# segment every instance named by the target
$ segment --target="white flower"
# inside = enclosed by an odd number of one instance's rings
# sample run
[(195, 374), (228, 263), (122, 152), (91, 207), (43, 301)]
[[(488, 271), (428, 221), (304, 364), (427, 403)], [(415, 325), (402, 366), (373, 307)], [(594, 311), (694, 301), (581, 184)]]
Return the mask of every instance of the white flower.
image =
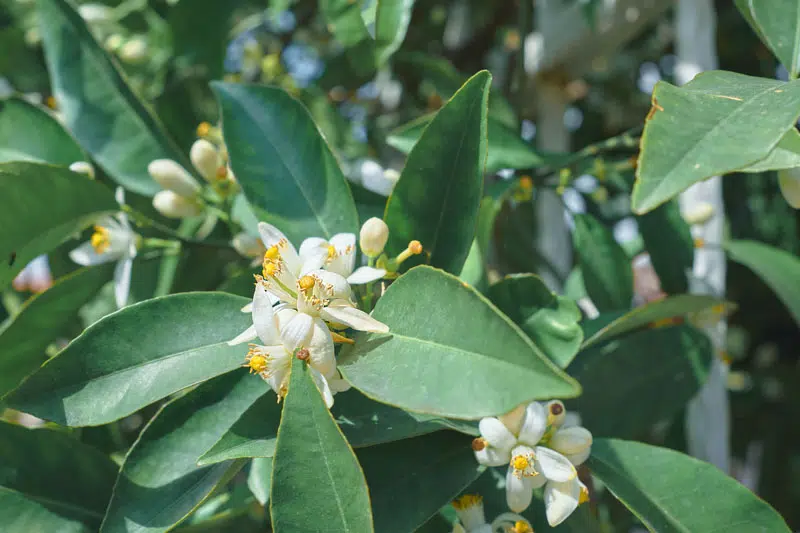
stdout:
[(482, 500), (482, 496), (467, 494), (453, 501), (452, 505), (455, 510), (459, 520), (453, 529), (453, 533), (534, 533), (531, 524), (523, 517), (514, 513), (502, 513), (490, 524), (486, 522)]
[(24, 291), (28, 290), (35, 293), (43, 292), (52, 286), (53, 282), (47, 255), (43, 254), (35, 258), (20, 271), (11, 283), (16, 291)]
[(175, 161), (167, 159), (158, 159), (151, 162), (148, 166), (148, 172), (151, 176), (161, 187), (185, 198), (192, 199), (196, 198), (201, 189), (200, 185), (190, 173)]
[(242, 256), (253, 260), (251, 264), (252, 266), (256, 266), (261, 263), (261, 261), (266, 251), (266, 249), (261, 239), (253, 236), (245, 232), (240, 232), (234, 236), (231, 242), (234, 249)]
[(204, 139), (200, 139), (194, 142), (190, 150), (190, 160), (194, 166), (205, 180), (212, 184), (217, 179), (217, 175), (222, 164), (219, 150), (210, 142)]
[(155, 209), (163, 215), (169, 218), (184, 218), (196, 216), (202, 213), (202, 207), (198, 202), (180, 195), (170, 190), (163, 190), (156, 193), (152, 202)]
[(360, 267), (354, 271), (356, 252), (355, 243), (356, 239), (353, 233), (341, 233), (333, 236), (330, 241), (320, 238), (309, 238), (303, 241), (300, 248), (299, 255), (303, 258), (302, 265), (302, 271), (306, 272), (312, 270), (323, 268), (328, 271), (335, 273), (345, 278), (349, 284), (363, 284), (378, 280), (386, 274), (386, 270), (365, 266)]
[(388, 197), (392, 192), (400, 176), (398, 172), (393, 169), (384, 169), (378, 162), (371, 159), (364, 159), (355, 162), (353, 166), (352, 171), (348, 176), (350, 180), (377, 194)]
[(371, 258), (376, 258), (382, 253), (389, 237), (389, 229), (385, 222), (381, 219), (376, 217), (372, 217), (365, 222), (360, 229), (359, 242), (362, 252), (367, 256)]
[(588, 491), (578, 478), (575, 466), (582, 464), (589, 457), (592, 441), (592, 434), (583, 427), (575, 426), (568, 427), (565, 423), (566, 415), (563, 405), (560, 401), (553, 401), (546, 404), (532, 402), (523, 410), (518, 408), (500, 418), (490, 417), (481, 420), (479, 426), (481, 436), (473, 442), (476, 458), (482, 464), (489, 466), (509, 465), (506, 480), (506, 493), (508, 506), (512, 511), (522, 512), (530, 505), (533, 490), (544, 486), (544, 496), (548, 521), (551, 526), (556, 526), (566, 519), (588, 495)]
[(95, 172), (93, 166), (89, 162), (83, 161), (76, 161), (69, 165), (69, 170), (78, 173), (84, 174), (93, 180), (95, 177)]
[[(129, 295), (132, 264), (137, 252), (136, 244), (137, 236), (132, 230), (125, 213), (120, 212), (114, 216), (105, 216), (98, 220), (94, 227), (95, 231), (90, 240), (70, 252), (70, 258), (75, 262), (84, 266), (89, 266), (114, 261), (118, 261), (114, 274), (115, 296), (117, 306), (121, 308), (125, 306)], [(117, 201), (123, 204), (122, 189), (117, 189)]]

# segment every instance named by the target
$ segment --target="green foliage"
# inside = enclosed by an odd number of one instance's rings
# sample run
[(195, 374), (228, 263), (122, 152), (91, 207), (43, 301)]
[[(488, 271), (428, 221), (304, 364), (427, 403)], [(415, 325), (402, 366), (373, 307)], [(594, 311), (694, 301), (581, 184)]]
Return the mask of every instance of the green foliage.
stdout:
[(0, 162), (19, 161), (36, 161), (66, 166), (85, 159), (82, 150), (66, 131), (48, 112), (19, 98), (12, 98), (0, 102)]
[(653, 267), (658, 275), (662, 290), (668, 294), (677, 294), (687, 292), (689, 288), (687, 273), (691, 272), (694, 259), (694, 243), (689, 226), (682, 217), (677, 201), (673, 200), (637, 217), (638, 226)]

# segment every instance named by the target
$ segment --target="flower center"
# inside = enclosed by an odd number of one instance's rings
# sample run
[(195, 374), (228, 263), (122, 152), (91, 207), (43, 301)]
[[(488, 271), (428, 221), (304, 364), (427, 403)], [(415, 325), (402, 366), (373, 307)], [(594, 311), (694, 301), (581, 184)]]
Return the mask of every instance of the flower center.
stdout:
[(280, 254), (278, 246), (274, 245), (266, 250), (265, 254), (264, 259), (274, 261), (280, 259)]
[(267, 373), (269, 361), (268, 356), (263, 353), (259, 346), (251, 344), (246, 358), (246, 364), (244, 365), (250, 369), (250, 373), (259, 373), (257, 374)]
[(472, 494), (466, 494), (457, 499), (452, 502), (452, 506), (457, 510), (462, 510), (482, 504), (482, 498), (480, 495)]
[(298, 285), (301, 291), (306, 293), (314, 288), (315, 283), (315, 279), (313, 276), (305, 275), (298, 280)]
[(522, 470), (526, 469), (529, 465), (528, 459), (524, 456), (520, 455), (513, 458), (512, 462), (513, 466), (516, 470)]
[(511, 533), (533, 533), (533, 530), (527, 522), (520, 520), (515, 523)]
[(519, 478), (524, 477), (534, 477), (540, 474), (535, 469), (535, 455), (531, 452), (528, 453), (516, 455), (511, 460), (510, 466), (512, 467), (514, 475)]
[(94, 228), (94, 232), (91, 238), (90, 242), (96, 253), (103, 254), (110, 247), (111, 242), (109, 229), (95, 224)]
[(329, 261), (336, 258), (338, 254), (337, 253), (336, 248), (332, 245), (328, 245), (327, 248), (327, 258)]

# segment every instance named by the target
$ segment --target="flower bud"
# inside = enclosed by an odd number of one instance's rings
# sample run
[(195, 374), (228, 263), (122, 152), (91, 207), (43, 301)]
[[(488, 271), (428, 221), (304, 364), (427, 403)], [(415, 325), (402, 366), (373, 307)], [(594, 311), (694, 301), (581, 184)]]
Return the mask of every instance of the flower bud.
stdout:
[(129, 64), (140, 64), (147, 58), (147, 43), (142, 37), (134, 37), (123, 45), (119, 50), (119, 55), (120, 59)]
[(364, 223), (360, 231), (360, 246), (363, 253), (369, 257), (373, 258), (379, 256), (383, 251), (388, 239), (389, 233), (389, 229), (384, 221), (376, 217), (372, 217)]
[(800, 172), (795, 169), (791, 169), (787, 170), (778, 171), (780, 189), (783, 196), (789, 205), (795, 209), (800, 209)]
[(170, 190), (163, 190), (156, 193), (153, 199), (153, 205), (156, 210), (163, 215), (169, 218), (185, 218), (199, 215), (202, 211), (202, 207), (196, 202), (179, 195)]
[(701, 225), (706, 223), (714, 216), (715, 210), (713, 205), (708, 202), (700, 202), (682, 214), (683, 217), (686, 222), (691, 225)]
[(148, 166), (148, 171), (155, 181), (165, 189), (189, 199), (193, 198), (197, 195), (201, 188), (198, 182), (180, 165), (174, 161), (167, 159), (159, 159), (151, 162)]
[(239, 254), (245, 257), (253, 258), (262, 256), (266, 251), (262, 241), (258, 238), (244, 232), (241, 232), (234, 236), (232, 240), (232, 246)]
[(87, 175), (90, 179), (94, 179), (95, 173), (93, 166), (89, 163), (84, 161), (78, 161), (69, 165), (69, 170), (74, 172), (83, 174)]
[(107, 51), (115, 53), (120, 50), (124, 43), (124, 39), (121, 34), (116, 34), (116, 33), (109, 36), (104, 42), (104, 46)]
[(215, 180), (217, 171), (219, 167), (219, 155), (215, 145), (204, 139), (198, 139), (192, 146), (190, 152), (190, 158), (192, 163), (205, 180), (211, 183)]

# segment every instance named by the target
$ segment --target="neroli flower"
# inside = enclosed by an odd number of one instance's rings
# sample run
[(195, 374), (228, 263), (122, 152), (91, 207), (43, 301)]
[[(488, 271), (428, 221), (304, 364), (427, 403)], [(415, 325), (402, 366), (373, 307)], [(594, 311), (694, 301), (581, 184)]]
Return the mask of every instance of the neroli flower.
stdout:
[(527, 519), (515, 513), (503, 513), (490, 523), (486, 523), (482, 497), (474, 494), (467, 494), (453, 501), (452, 505), (460, 521), (454, 526), (453, 533), (533, 533), (533, 529)]

